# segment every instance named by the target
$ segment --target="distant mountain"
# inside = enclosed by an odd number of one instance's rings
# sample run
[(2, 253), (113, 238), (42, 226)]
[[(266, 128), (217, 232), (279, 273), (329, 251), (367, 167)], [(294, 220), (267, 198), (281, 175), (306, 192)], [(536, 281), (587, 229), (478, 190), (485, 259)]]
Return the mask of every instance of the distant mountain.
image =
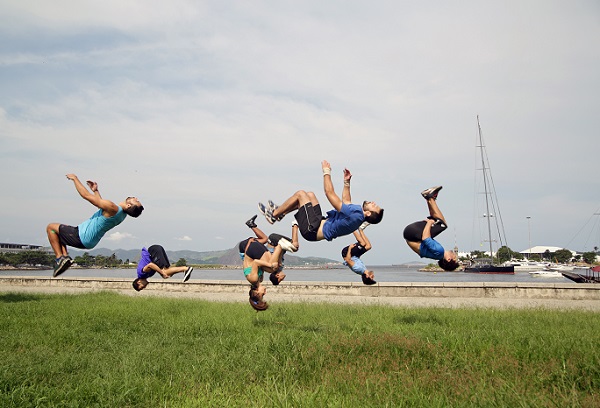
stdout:
[[(183, 250), (175, 251), (166, 250), (167, 254), (171, 263), (174, 264), (181, 258), (185, 259), (188, 264), (214, 264), (238, 266), (242, 264), (239, 254), (237, 246), (227, 250), (198, 252), (200, 251)], [(140, 256), (140, 249), (133, 250), (98, 248), (87, 251), (69, 248), (72, 257), (83, 255), (86, 251), (89, 255), (95, 256), (100, 255), (109, 257), (113, 254), (124, 262), (138, 263)], [(284, 262), (286, 266), (314, 266), (341, 263), (335, 260), (317, 257), (300, 257), (286, 253), (284, 256)]]

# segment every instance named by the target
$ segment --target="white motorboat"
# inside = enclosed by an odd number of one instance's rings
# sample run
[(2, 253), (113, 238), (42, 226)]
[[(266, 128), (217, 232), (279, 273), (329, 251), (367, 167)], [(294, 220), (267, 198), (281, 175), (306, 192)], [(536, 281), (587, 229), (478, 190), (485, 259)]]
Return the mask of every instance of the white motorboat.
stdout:
[(540, 271), (544, 270), (547, 264), (542, 262), (526, 261), (513, 260), (505, 262), (505, 265), (513, 265), (515, 272), (521, 272)]
[(563, 276), (561, 272), (555, 271), (543, 270), (539, 270), (537, 271), (530, 271), (529, 274), (533, 277), (542, 277), (546, 278), (561, 277)]
[(558, 264), (548, 264), (545, 269), (545, 270), (549, 271), (564, 272), (569, 272), (574, 270), (574, 266)]

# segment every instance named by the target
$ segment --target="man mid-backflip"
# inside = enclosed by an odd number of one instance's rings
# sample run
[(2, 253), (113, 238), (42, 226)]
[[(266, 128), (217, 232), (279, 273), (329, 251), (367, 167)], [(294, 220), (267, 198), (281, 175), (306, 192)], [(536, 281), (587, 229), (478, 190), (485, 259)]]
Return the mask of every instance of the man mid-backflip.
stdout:
[(344, 260), (344, 265), (349, 267), (354, 273), (361, 275), (362, 280), (365, 285), (372, 285), (376, 283), (374, 279), (374, 272), (367, 269), (365, 265), (360, 258), (363, 255), (372, 248), (371, 244), (364, 231), (363, 225), (353, 233), (357, 240), (357, 242), (343, 248), (341, 253)]
[(128, 197), (118, 205), (111, 201), (102, 198), (99, 192), (97, 183), (88, 180), (87, 184), (91, 192), (82, 184), (75, 174), (66, 174), (67, 179), (73, 181), (76, 189), (80, 196), (99, 209), (92, 217), (75, 227), (58, 223), (50, 223), (46, 229), (49, 242), (56, 256), (53, 277), (56, 277), (67, 270), (73, 263), (72, 258), (68, 255), (67, 246), (83, 249), (90, 249), (94, 248), (107, 231), (122, 223), (127, 215), (137, 218), (145, 209), (136, 197)]
[(441, 185), (424, 190), (421, 194), (427, 202), (430, 216), (425, 220), (413, 223), (407, 226), (404, 231), (404, 237), (410, 248), (422, 258), (428, 258), (438, 260), (438, 265), (443, 269), (447, 271), (453, 271), (459, 266), (457, 259), (456, 253), (453, 251), (444, 250), (443, 246), (433, 239), (447, 228), (447, 225), (443, 215), (439, 209), (436, 202), (438, 194), (442, 187)]
[(295, 216), (301, 235), (308, 241), (319, 241), (324, 239), (330, 241), (338, 237), (348, 235), (356, 231), (364, 221), (374, 225), (382, 220), (384, 210), (374, 202), (368, 201), (363, 202), (362, 206), (351, 203), (350, 182), (352, 175), (348, 169), (344, 169), (344, 186), (341, 198), (335, 193), (331, 178), (331, 167), (328, 161), (322, 161), (324, 191), (328, 200), (334, 209), (327, 212), (326, 217), (323, 216), (320, 205), (314, 193), (301, 190), (296, 192), (280, 206), (275, 205), (269, 200), (269, 206), (259, 203), (259, 209), (271, 224), (282, 219), (286, 214), (297, 210)]

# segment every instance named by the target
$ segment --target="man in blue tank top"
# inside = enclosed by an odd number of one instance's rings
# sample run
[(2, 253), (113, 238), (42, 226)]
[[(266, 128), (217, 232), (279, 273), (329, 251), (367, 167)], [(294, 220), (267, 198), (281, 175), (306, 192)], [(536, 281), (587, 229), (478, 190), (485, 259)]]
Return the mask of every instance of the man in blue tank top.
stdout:
[(268, 222), (272, 224), (276, 221), (280, 221), (286, 214), (297, 210), (295, 216), (301, 235), (308, 241), (319, 241), (324, 239), (330, 241), (338, 237), (348, 235), (357, 230), (362, 223), (366, 221), (371, 224), (378, 224), (382, 219), (384, 210), (373, 201), (364, 201), (362, 206), (351, 203), (350, 186), (351, 173), (348, 169), (344, 169), (344, 186), (341, 199), (335, 192), (331, 179), (331, 167), (328, 161), (322, 161), (324, 190), (327, 197), (334, 209), (326, 213), (326, 218), (322, 214), (320, 205), (314, 193), (301, 190), (285, 201), (281, 206), (277, 206), (270, 201), (268, 207), (259, 202), (259, 209), (265, 216)]
[(102, 198), (99, 192), (97, 183), (88, 180), (87, 184), (91, 192), (82, 184), (75, 174), (67, 174), (67, 179), (72, 180), (78, 193), (83, 198), (99, 209), (93, 216), (76, 227), (58, 223), (52, 223), (47, 226), (48, 239), (56, 257), (53, 276), (55, 277), (61, 274), (69, 268), (73, 262), (72, 258), (68, 255), (67, 246), (83, 249), (90, 249), (94, 248), (106, 232), (123, 222), (127, 215), (137, 218), (142, 212), (144, 208), (136, 197), (128, 197), (118, 205), (111, 201)]

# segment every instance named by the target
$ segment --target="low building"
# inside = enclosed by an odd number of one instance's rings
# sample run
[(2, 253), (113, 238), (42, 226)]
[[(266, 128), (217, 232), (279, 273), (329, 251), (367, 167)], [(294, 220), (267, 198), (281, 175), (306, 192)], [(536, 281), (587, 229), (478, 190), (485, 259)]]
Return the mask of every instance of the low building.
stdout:
[(34, 251), (38, 251), (51, 252), (51, 249), (43, 246), (26, 244), (8, 243), (0, 243), (0, 252), (15, 252)]
[[(537, 255), (542, 256), (547, 253), (553, 253), (566, 248), (551, 246), (535, 246), (522, 251), (518, 252), (523, 255), (527, 258), (531, 255)], [(570, 250), (574, 258), (577, 254), (577, 252)]]

